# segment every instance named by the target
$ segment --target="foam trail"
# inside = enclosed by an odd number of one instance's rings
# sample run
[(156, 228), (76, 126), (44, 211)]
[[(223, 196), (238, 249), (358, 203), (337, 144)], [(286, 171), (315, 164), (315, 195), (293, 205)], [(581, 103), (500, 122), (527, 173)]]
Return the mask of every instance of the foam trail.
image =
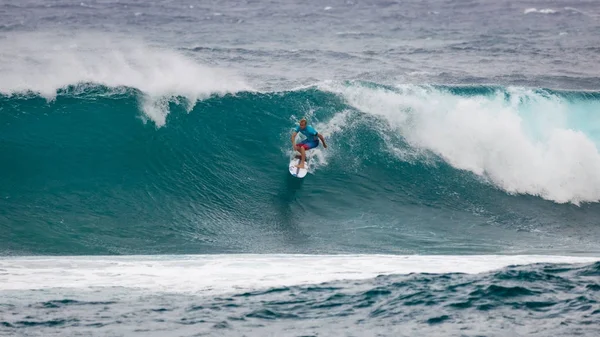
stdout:
[[(524, 89), (514, 88), (488, 95), (473, 95), (463, 96), (431, 87), (405, 86), (395, 89), (326, 83), (322, 88), (342, 95), (350, 105), (361, 111), (384, 118), (392, 128), (397, 129), (415, 151), (424, 150), (432, 152), (456, 168), (466, 170), (485, 178), (508, 193), (536, 195), (560, 203), (597, 202), (600, 198), (600, 154), (592, 138), (582, 130), (590, 125), (600, 124), (600, 120), (590, 113), (600, 108), (600, 103), (573, 104), (565, 98)], [(586, 115), (584, 125), (576, 125), (577, 113)]]
[(213, 294), (269, 287), (312, 284), (345, 279), (365, 279), (387, 274), (430, 273), (480, 273), (512, 265), (539, 263), (576, 263), (595, 262), (599, 258), (581, 257), (529, 255), (521, 256), (497, 255), (463, 256), (329, 255), (280, 255), (261, 254), (255, 255), (122, 256), (116, 257), (101, 256), (97, 257), (21, 257), (0, 259), (0, 290), (26, 290), (31, 289), (120, 287), (155, 291)]
[(328, 146), (327, 150), (321, 147), (313, 150), (313, 166), (311, 166), (311, 170), (315, 170), (319, 167), (323, 167), (328, 165), (328, 158), (332, 157), (335, 153), (336, 147), (332, 146), (332, 139), (334, 139), (336, 135), (342, 132), (347, 127), (347, 120), (350, 112), (348, 109), (335, 114), (330, 120), (315, 123), (316, 129), (323, 135)]
[(212, 94), (221, 94), (250, 89), (242, 80), (224, 70), (207, 67), (175, 51), (151, 46), (143, 42), (111, 35), (91, 33), (83, 33), (73, 36), (61, 36), (57, 34), (33, 33), (13, 33), (4, 38), (0, 50), (0, 92), (6, 94), (31, 91), (39, 93), (49, 99), (53, 99), (58, 89), (71, 85), (86, 83), (99, 84), (114, 88), (124, 86), (138, 89), (145, 94), (140, 103), (143, 110), (158, 126), (164, 125), (167, 113), (167, 100), (171, 97), (185, 97), (190, 110), (196, 101)]

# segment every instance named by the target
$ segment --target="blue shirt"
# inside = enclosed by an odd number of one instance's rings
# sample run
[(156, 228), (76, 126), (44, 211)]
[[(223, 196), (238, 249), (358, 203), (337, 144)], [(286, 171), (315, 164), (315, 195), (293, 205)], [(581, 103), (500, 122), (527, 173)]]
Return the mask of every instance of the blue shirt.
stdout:
[(318, 133), (312, 126), (308, 125), (302, 130), (299, 125), (295, 127), (295, 132), (299, 132), (303, 134), (307, 139), (307, 140), (311, 140), (314, 141), (318, 140), (317, 135)]

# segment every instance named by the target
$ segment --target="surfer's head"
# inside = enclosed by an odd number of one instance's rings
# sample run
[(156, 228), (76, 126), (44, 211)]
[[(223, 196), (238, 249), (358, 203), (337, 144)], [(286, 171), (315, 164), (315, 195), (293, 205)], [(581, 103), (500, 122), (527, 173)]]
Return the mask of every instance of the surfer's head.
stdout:
[(303, 119), (300, 119), (299, 124), (301, 129), (304, 129), (306, 127), (307, 123), (306, 119), (305, 118), (301, 118)]

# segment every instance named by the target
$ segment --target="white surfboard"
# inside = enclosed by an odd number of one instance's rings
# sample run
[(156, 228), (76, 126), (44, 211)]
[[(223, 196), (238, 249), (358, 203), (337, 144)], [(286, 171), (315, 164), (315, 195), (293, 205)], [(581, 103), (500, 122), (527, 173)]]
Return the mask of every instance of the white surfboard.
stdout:
[(292, 158), (289, 164), (289, 171), (291, 175), (300, 178), (304, 178), (308, 172), (309, 165), (308, 161), (305, 161), (305, 163), (304, 168), (297, 168), (296, 166), (300, 163), (300, 159), (298, 158)]

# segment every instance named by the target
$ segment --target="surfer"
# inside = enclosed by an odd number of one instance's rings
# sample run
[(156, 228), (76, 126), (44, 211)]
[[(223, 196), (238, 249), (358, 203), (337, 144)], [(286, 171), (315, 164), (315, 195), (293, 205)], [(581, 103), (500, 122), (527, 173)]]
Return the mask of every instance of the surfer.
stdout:
[[(301, 153), (300, 163), (295, 167), (300, 168), (304, 168), (306, 155), (304, 151), (316, 148), (319, 144), (319, 138), (322, 143), (324, 148), (327, 148), (327, 146), (323, 136), (315, 130), (312, 126), (308, 125), (306, 120), (307, 119), (303, 118), (299, 121), (299, 125), (295, 127), (291, 138), (294, 150), (295, 150)], [(295, 142), (296, 137), (299, 131), (301, 133), (307, 138), (301, 142), (297, 144)]]

